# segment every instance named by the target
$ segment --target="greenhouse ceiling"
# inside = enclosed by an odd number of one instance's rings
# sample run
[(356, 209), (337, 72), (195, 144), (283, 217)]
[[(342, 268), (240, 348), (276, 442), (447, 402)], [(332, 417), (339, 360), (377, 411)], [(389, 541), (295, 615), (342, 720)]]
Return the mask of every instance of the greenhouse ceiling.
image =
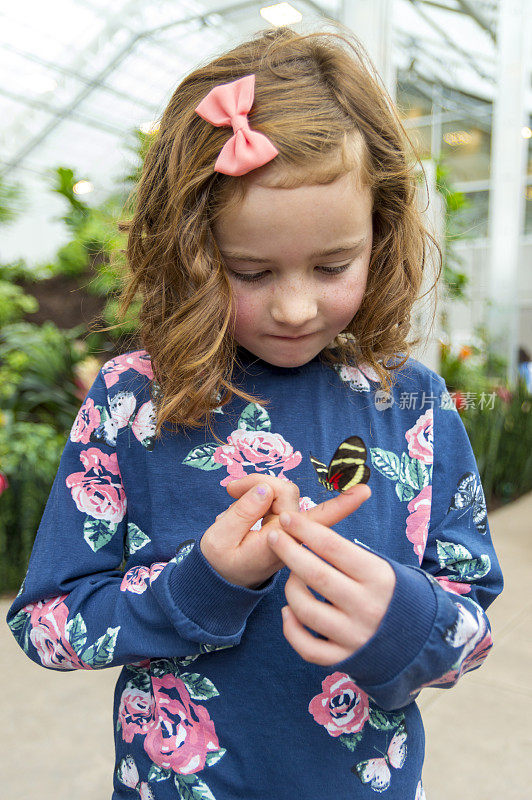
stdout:
[[(53, 0), (44, 4), (38, 0), (4, 4), (0, 13), (0, 175), (4, 180), (24, 184), (41, 182), (50, 169), (63, 164), (93, 183), (95, 202), (102, 198), (130, 166), (126, 142), (132, 142), (133, 128), (149, 130), (164, 108), (180, 79), (200, 61), (271, 25), (264, 15), (266, 5), (256, 2), (217, 3), (188, 0), (114, 0)], [(393, 0), (393, 60), (400, 80), (408, 79), (429, 97), (435, 85), (441, 93), (443, 108), (485, 118), (495, 91), (498, 0)], [(290, 2), (302, 16), (303, 24), (317, 29), (326, 19), (342, 20), (342, 5), (332, 0)]]

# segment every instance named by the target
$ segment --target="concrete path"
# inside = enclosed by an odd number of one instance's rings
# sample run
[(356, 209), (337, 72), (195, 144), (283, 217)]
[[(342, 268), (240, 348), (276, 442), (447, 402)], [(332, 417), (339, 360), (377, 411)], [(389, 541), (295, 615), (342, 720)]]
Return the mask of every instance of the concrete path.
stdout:
[[(427, 734), (427, 752), (423, 779), (428, 800), (532, 800), (532, 782), (528, 774), (528, 759), (532, 757), (532, 531), (532, 492), (489, 516), (493, 539), (501, 562), (506, 584), (503, 594), (489, 610), (495, 645), (483, 668), (465, 675), (453, 690), (425, 689), (419, 699)], [(0, 729), (0, 751), (5, 759), (0, 796), (14, 800), (111, 800), (113, 763), (112, 710), (113, 688), (121, 668), (84, 672), (57, 673), (37, 666), (22, 653), (4, 622), (10, 599), (0, 600), (0, 667), (3, 678), (2, 706), (4, 722)], [(275, 800), (273, 793), (263, 800)]]

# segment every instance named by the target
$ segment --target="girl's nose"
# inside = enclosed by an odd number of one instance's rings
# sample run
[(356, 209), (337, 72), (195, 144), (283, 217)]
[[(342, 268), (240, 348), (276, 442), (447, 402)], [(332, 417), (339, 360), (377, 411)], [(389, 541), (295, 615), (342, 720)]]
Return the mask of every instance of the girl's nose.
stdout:
[(284, 326), (295, 329), (309, 327), (313, 320), (315, 320), (318, 314), (318, 304), (315, 297), (292, 287), (277, 292), (271, 302), (270, 311), (272, 317), (279, 326)]

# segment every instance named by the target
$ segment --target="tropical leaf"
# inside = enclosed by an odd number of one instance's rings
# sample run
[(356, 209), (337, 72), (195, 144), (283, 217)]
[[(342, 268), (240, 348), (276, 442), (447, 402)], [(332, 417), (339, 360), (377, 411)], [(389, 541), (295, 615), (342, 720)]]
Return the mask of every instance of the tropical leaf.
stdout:
[(120, 626), (114, 628), (108, 628), (106, 632), (92, 645), (86, 649), (80, 657), (83, 662), (95, 668), (99, 668), (104, 666), (109, 663), (112, 659), (118, 633)]
[(400, 480), (400, 461), (398, 456), (392, 451), (388, 451), (381, 448), (369, 448), (373, 466), (386, 477), (392, 480)]
[(97, 519), (87, 516), (84, 525), (83, 531), (84, 539), (94, 552), (96, 552), (108, 543), (117, 531), (118, 523), (112, 523), (106, 520)]
[(218, 443), (212, 442), (193, 448), (182, 461), (183, 464), (200, 469), (209, 471), (218, 469), (222, 467), (222, 464), (215, 462), (213, 458), (213, 454), (219, 447)]
[(271, 421), (267, 411), (263, 407), (256, 403), (249, 403), (244, 409), (241, 414), (237, 426), (238, 429), (256, 431), (271, 431)]

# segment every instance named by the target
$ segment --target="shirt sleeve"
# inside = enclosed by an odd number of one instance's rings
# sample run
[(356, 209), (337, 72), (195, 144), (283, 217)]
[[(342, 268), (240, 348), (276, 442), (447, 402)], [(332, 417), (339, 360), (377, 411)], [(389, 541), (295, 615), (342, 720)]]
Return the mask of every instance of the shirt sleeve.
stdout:
[(256, 590), (228, 583), (206, 560), (197, 541), (192, 539), (168, 561), (136, 566), (123, 573), (124, 541), (128, 530), (127, 501), (117, 456), (116, 439), (121, 423), (120, 408), (110, 407), (103, 365), (77, 415), (69, 435), (35, 539), (25, 579), (7, 614), (7, 623), (20, 646), (32, 661), (47, 668), (63, 670), (103, 668), (138, 662), (148, 658), (187, 657), (239, 644), (249, 615), (276, 582), (278, 572)]
[(431, 497), (431, 514), (423, 536), (425, 547), (419, 554), (420, 568), (406, 565), (385, 556), (396, 573), (396, 584), (390, 605), (375, 635), (350, 657), (331, 667), (350, 675), (355, 683), (384, 709), (393, 710), (407, 705), (427, 686), (451, 688), (464, 673), (480, 667), (492, 646), (491, 628), (485, 611), (503, 589), (503, 578), (491, 539), (484, 496), (476, 462), (464, 425), (449, 396), (444, 380), (435, 374), (431, 393), (436, 399), (433, 406), (433, 452), (432, 485), (426, 488)]

